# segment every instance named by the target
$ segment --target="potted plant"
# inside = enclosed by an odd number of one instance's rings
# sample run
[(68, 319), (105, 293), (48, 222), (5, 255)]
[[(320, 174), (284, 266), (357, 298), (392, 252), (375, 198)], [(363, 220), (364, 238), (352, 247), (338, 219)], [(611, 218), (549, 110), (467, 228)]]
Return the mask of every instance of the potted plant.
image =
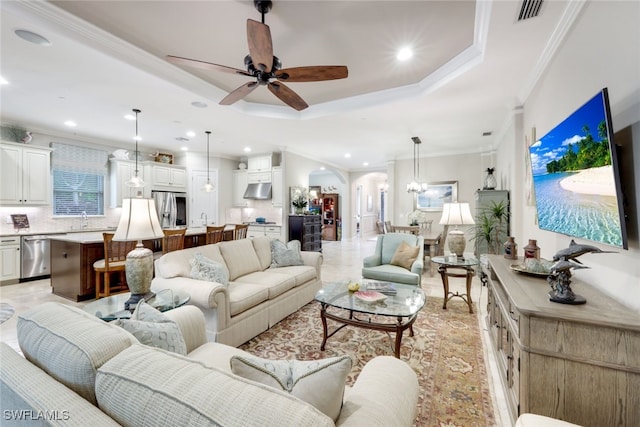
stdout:
[(308, 197), (309, 197), (307, 189), (302, 187), (298, 187), (293, 190), (292, 199), (291, 203), (295, 210), (295, 214), (303, 214), (304, 210), (308, 204)]
[(501, 236), (505, 235), (507, 231), (507, 226), (510, 214), (507, 203), (503, 201), (498, 202), (492, 201), (490, 206), (483, 208), (476, 220), (476, 224), (472, 227), (472, 236), (470, 240), (475, 240), (486, 243), (490, 254), (498, 254), (503, 244)]

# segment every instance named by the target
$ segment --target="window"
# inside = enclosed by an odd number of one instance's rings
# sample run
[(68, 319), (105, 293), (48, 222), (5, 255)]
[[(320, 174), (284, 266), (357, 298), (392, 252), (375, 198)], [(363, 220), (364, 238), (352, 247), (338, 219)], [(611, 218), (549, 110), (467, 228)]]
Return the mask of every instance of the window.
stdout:
[(53, 184), (53, 216), (80, 216), (83, 212), (89, 215), (104, 215), (104, 185), (106, 173), (107, 152), (100, 150), (58, 143), (50, 144), (54, 150), (52, 154)]

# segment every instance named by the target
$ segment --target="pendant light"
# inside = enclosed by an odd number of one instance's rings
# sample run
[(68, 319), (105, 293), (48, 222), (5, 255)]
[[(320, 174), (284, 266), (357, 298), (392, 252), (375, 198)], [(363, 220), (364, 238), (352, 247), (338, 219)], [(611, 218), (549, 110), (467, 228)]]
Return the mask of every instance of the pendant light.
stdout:
[(135, 113), (135, 148), (135, 170), (134, 174), (131, 178), (126, 184), (129, 187), (137, 188), (144, 187), (145, 183), (139, 175), (138, 162), (138, 143), (139, 139), (138, 130), (138, 115), (142, 110), (136, 109), (131, 110)]
[(214, 188), (210, 181), (210, 169), (209, 164), (210, 160), (209, 153), (209, 145), (210, 141), (209, 140), (211, 132), (212, 131), (206, 131), (207, 139), (207, 180), (206, 184), (202, 187), (202, 190), (206, 192), (212, 192)]
[(414, 178), (407, 186), (407, 193), (422, 193), (426, 191), (427, 187), (426, 183), (420, 183), (419, 162), (419, 148), (421, 141), (419, 137), (412, 137), (414, 145), (414, 154), (413, 158), (414, 174)]

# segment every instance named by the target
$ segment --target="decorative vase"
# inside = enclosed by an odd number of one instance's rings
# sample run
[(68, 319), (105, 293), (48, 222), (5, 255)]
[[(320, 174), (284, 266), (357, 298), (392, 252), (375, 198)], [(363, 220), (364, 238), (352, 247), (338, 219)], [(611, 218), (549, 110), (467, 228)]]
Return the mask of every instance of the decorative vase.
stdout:
[(487, 168), (486, 173), (487, 171), (487, 175), (485, 176), (483, 190), (493, 190), (496, 188), (497, 184), (496, 178), (493, 174), (493, 173), (495, 169), (493, 168)]
[(537, 245), (537, 240), (533, 239), (529, 239), (529, 243), (523, 248), (524, 250), (524, 257), (525, 259), (530, 258), (540, 259), (540, 249)]
[(304, 211), (304, 208), (302, 207), (295, 207), (295, 214), (298, 215), (302, 215)]
[(503, 246), (504, 246), (504, 258), (509, 259), (517, 259), (517, 245), (512, 236), (509, 236)]

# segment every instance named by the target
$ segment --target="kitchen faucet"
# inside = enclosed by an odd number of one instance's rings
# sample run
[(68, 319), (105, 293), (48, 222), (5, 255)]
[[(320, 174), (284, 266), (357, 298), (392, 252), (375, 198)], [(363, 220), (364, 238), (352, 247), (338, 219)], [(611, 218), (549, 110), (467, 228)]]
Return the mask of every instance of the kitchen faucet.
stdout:
[(206, 212), (202, 212), (201, 215), (201, 221), (202, 219), (204, 220), (203, 223), (204, 226), (207, 226), (208, 221)]
[(88, 228), (88, 219), (86, 211), (82, 211), (81, 214), (81, 228)]

